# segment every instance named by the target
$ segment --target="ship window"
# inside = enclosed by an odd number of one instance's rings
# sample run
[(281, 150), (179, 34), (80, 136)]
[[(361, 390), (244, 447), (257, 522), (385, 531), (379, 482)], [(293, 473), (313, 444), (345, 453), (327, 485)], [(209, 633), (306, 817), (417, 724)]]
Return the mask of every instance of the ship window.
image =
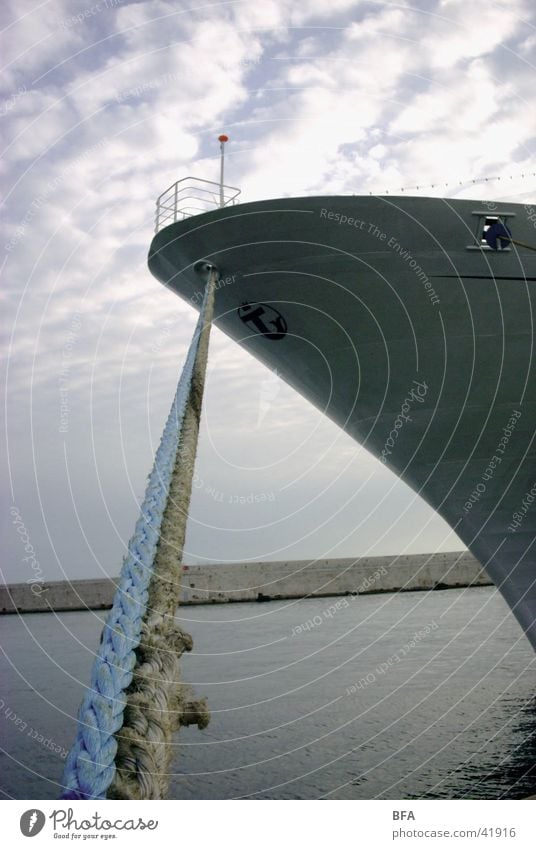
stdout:
[[(497, 215), (486, 212), (479, 211), (471, 213), (474, 217), (473, 236), (473, 241), (470, 245), (466, 245), (467, 249), (476, 250), (492, 251), (493, 249), (487, 244), (485, 236), (488, 229), (500, 220), (510, 229), (515, 213), (501, 213), (501, 215)], [(500, 249), (502, 252), (511, 250), (509, 244)]]

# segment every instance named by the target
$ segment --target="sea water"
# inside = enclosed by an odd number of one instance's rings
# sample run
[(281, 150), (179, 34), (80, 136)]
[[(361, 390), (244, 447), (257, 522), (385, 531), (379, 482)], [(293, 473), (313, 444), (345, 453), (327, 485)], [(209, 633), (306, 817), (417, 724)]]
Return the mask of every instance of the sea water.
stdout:
[[(213, 719), (207, 729), (185, 728), (176, 736), (169, 797), (195, 799), (253, 798), (317, 799), (522, 798), (535, 792), (535, 655), (507, 606), (495, 588), (484, 588), (181, 607), (177, 619), (194, 636), (194, 649), (182, 658), (182, 675), (198, 695), (207, 695)], [(74, 738), (76, 712), (89, 676), (106, 610), (2, 616), (0, 623), (3, 651), (1, 662), (0, 732), (2, 753), (1, 790), (4, 798), (51, 799), (59, 797), (64, 760)]]

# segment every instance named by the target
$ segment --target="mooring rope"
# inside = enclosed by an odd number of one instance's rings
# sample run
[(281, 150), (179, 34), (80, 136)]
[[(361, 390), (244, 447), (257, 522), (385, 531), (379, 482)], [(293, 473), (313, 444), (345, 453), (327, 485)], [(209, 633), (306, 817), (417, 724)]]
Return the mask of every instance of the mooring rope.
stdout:
[(63, 799), (105, 799), (110, 789), (110, 798), (163, 798), (170, 755), (171, 733), (177, 726), (196, 722), (202, 727), (209, 721), (205, 703), (189, 702), (178, 680), (177, 658), (192, 645), (192, 639), (174, 626), (173, 618), (178, 600), (180, 566), (192, 480), (217, 276), (217, 270), (210, 267), (200, 315), (156, 456), (136, 525), (123, 565), (112, 607), (103, 630), (88, 689), (79, 710), (76, 739), (67, 759), (63, 779)]

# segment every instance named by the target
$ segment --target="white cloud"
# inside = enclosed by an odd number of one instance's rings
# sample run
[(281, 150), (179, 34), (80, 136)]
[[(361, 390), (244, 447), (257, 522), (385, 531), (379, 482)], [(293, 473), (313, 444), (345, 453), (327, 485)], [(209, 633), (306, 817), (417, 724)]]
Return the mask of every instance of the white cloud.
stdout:
[(83, 45), (83, 36), (78, 30), (62, 27), (60, 22), (69, 14), (69, 3), (58, 0), (48, 4), (46, 10), (27, 0), (8, 0), (3, 5), (3, 14), (6, 21), (2, 48), (3, 68), (1, 90), (6, 92), (8, 96), (22, 82), (31, 83), (26, 87), (31, 88), (32, 78), (46, 68), (55, 63), (61, 55), (67, 56)]
[(414, 97), (411, 103), (399, 113), (389, 126), (390, 132), (413, 134), (432, 131), (451, 134), (455, 137), (471, 136), (474, 132), (481, 133), (508, 103), (511, 96), (510, 86), (493, 79), (489, 69), (480, 60), (471, 63), (464, 73), (464, 86), (459, 85), (459, 72), (455, 70), (443, 75), (440, 84), (432, 84), (427, 91)]
[(432, 67), (447, 68), (475, 57), (487, 55), (502, 45), (516, 32), (524, 29), (522, 12), (524, 4), (515, 2), (506, 6), (499, 4), (488, 4), (477, 7), (463, 0), (441, 0), (430, 23), (430, 30), (424, 43), (427, 54), (426, 58)]
[[(73, 413), (70, 449), (81, 456), (73, 463), (74, 487), (89, 516), (101, 515), (100, 493), (94, 481), (86, 487), (93, 435), (105, 494), (126, 536), (136, 515), (131, 487), (139, 497), (195, 321), (194, 312), (150, 277), (145, 265), (156, 196), (177, 178), (193, 173), (213, 179), (217, 175), (217, 132), (229, 131), (227, 178), (250, 200), (292, 194), (366, 192), (500, 171), (522, 170), (532, 153), (533, 73), (529, 65), (533, 34), (523, 22), (531, 8), (520, 0), (506, 6), (448, 2), (427, 4), (425, 10), (395, 3), (310, 0), (301, 6), (290, 0), (188, 6), (159, 2), (125, 3), (73, 21), (73, 5), (55, 1), (44, 6), (13, 4), (12, 15), (26, 16), (10, 30), (4, 121), (7, 141), (20, 136), (6, 157), (10, 167), (7, 240), (16, 239), (7, 255), (5, 301), (15, 330), (9, 397), (14, 403), (10, 433), (15, 479), (27, 482), (22, 488), (37, 526), (41, 520), (29, 486), (35, 453), (48, 508), (54, 510), (58, 487), (52, 460), (64, 463), (56, 429), (62, 345), (75, 313), (83, 316), (71, 370)], [(413, 497), (400, 487), (368, 521), (360, 498), (354, 497), (360, 485), (377, 506), (394, 481), (372, 458), (284, 386), (262, 420), (270, 439), (264, 452), (276, 463), (275, 485), (314, 467), (292, 493), (296, 505), (306, 505), (312, 491), (327, 491), (340, 512), (322, 532), (314, 532), (329, 499), (301, 514), (309, 542), (297, 543), (296, 525), (287, 524), (278, 549), (282, 557), (325, 551), (350, 554), (382, 537), (382, 523), (393, 528), (382, 543), (384, 551), (411, 544), (413, 531), (394, 522)], [(231, 492), (254, 486), (252, 474), (228, 467), (254, 464), (258, 453), (259, 386), (267, 372), (215, 333), (212, 352), (222, 355), (212, 375), (206, 409), (214, 444), (204, 435), (199, 459), (203, 474)], [(195, 525), (188, 540), (193, 559), (224, 550), (245, 557), (275, 549), (269, 532), (242, 535), (234, 549), (228, 535)], [(222, 505), (202, 492), (194, 505), (199, 520), (218, 526)], [(120, 542), (104, 516), (109, 571), (118, 571)], [(279, 431), (284, 423), (288, 447), (310, 437), (287, 465), (281, 460)], [(419, 545), (442, 544), (444, 524), (433, 518)], [(117, 480), (121, 447), (120, 412), (126, 440), (126, 466)], [(410, 509), (423, 526), (433, 514), (418, 501)], [(281, 496), (272, 515), (283, 520), (291, 502)], [(230, 394), (238, 381), (252, 391), (229, 404)], [(32, 448), (29, 405), (40, 426)], [(75, 531), (65, 545), (74, 553), (80, 540)], [(236, 441), (236, 408), (245, 422)], [(95, 568), (88, 557), (79, 566), (84, 575)], [(163, 343), (154, 347), (171, 318), (172, 326)], [(330, 482), (346, 466), (339, 485)], [(364, 526), (355, 533), (357, 514)]]

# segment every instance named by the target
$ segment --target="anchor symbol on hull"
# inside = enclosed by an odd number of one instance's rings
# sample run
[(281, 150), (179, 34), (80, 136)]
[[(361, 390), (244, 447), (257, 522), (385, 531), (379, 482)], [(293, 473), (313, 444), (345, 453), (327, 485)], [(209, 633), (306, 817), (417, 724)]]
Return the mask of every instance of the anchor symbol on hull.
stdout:
[(261, 335), (268, 339), (275, 340), (279, 340), (284, 338), (287, 332), (287, 324), (283, 316), (276, 310), (272, 307), (265, 304), (251, 304), (247, 301), (242, 303), (238, 310), (238, 314), (241, 320), (247, 325), (253, 326)]

